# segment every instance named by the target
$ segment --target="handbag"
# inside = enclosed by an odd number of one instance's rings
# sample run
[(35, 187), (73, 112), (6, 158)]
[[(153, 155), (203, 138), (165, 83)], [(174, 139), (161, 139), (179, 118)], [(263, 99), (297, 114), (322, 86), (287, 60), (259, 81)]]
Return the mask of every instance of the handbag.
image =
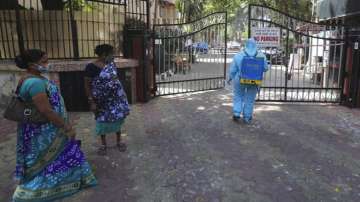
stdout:
[(25, 77), (19, 82), (19, 83), (15, 92), (11, 98), (4, 112), (3, 116), (4, 118), (9, 120), (14, 121), (21, 123), (32, 123), (41, 124), (49, 122), (47, 118), (42, 114), (39, 111), (35, 105), (32, 101), (24, 101), (19, 95), (19, 91), (24, 81), (29, 78), (35, 77), (37, 76), (33, 76), (29, 75)]

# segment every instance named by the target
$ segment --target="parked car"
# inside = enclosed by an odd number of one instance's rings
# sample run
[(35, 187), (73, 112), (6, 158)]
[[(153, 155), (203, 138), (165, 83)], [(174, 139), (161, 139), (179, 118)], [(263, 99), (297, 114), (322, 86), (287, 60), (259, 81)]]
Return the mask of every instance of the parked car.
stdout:
[(264, 48), (266, 49), (261, 49), (259, 50), (265, 54), (268, 61), (272, 64), (273, 64), (277, 65), (282, 64), (284, 53), (283, 55), (283, 51), (277, 48)]
[(196, 52), (198, 52), (202, 53), (207, 54), (209, 50), (209, 45), (205, 42), (200, 42), (193, 44), (195, 45), (194, 49), (195, 47)]
[(230, 50), (234, 50), (239, 51), (241, 50), (241, 44), (239, 42), (235, 41), (229, 41), (227, 44), (227, 48)]

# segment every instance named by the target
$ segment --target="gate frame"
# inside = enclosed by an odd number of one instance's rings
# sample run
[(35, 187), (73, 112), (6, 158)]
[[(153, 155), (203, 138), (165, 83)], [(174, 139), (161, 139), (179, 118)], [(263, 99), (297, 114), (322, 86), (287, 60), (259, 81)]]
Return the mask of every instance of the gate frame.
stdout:
[[(323, 22), (314, 22), (296, 17), (284, 12), (266, 5), (254, 4), (253, 3), (248, 5), (248, 38), (251, 38), (252, 22), (262, 22), (270, 24), (282, 29), (286, 30), (286, 44), (285, 57), (283, 58), (283, 62), (285, 58), (286, 74), (290, 73), (289, 72), (287, 63), (289, 59), (289, 39), (290, 31), (295, 34), (300, 34), (298, 35), (322, 40), (337, 41), (343, 42), (343, 51), (341, 56), (343, 59), (340, 65), (339, 78), (338, 88), (326, 88), (318, 87), (320, 88), (302, 87), (288, 87), (288, 79), (286, 79), (286, 75), (285, 76), (285, 87), (271, 87), (261, 86), (262, 89), (284, 89), (284, 99), (264, 99), (264, 100), (257, 98), (258, 101), (263, 102), (292, 102), (315, 103), (342, 103), (344, 100), (344, 93), (343, 95), (345, 71), (346, 71), (347, 50), (349, 42), (348, 37), (348, 26), (344, 24), (335, 24), (335, 27), (339, 28), (343, 28), (342, 39), (336, 38), (337, 39), (332, 39), (324, 37), (319, 37), (306, 34), (300, 32), (272, 21), (271, 19), (269, 20), (252, 18), (252, 8), (254, 7), (266, 9), (270, 10), (286, 17), (286, 24), (288, 24), (289, 20), (296, 20), (302, 22), (319, 26), (334, 26), (334, 24)], [(336, 90), (340, 91), (339, 96), (339, 100), (335, 101), (298, 100), (288, 100), (287, 95), (288, 89), (296, 89), (303, 90), (307, 89), (312, 90)], [(260, 94), (260, 90), (258, 94)]]
[[(136, 67), (136, 89), (137, 101), (141, 102), (145, 102), (149, 101), (151, 92), (150, 85), (151, 87), (151, 81), (148, 79), (150, 67), (150, 63), (149, 52), (151, 52), (151, 49), (149, 45), (149, 40), (151, 40), (150, 19), (150, 0), (125, 0), (125, 10), (124, 14), (125, 22), (124, 28), (123, 43), (124, 57), (127, 58), (135, 59), (139, 61), (139, 66)], [(140, 6), (140, 10), (129, 4), (133, 4), (137, 1), (146, 3), (144, 7)], [(141, 24), (132, 23), (129, 19), (135, 20)], [(140, 50), (137, 50), (138, 46), (141, 46)]]
[[(228, 36), (227, 35), (228, 15), (227, 11), (218, 11), (204, 16), (189, 22), (179, 23), (169, 24), (171, 23), (159, 24), (153, 24), (152, 28), (153, 30), (153, 34), (152, 49), (153, 59), (152, 63), (154, 68), (153, 73), (154, 89), (153, 87), (152, 91), (155, 97), (158, 96), (176, 95), (177, 94), (190, 93), (203, 91), (220, 89), (225, 87), (226, 74), (227, 66), (227, 40)], [(223, 23), (212, 24), (194, 32), (188, 33), (180, 36), (183, 37), (191, 36), (213, 26), (220, 25), (225, 25), (224, 36), (224, 61), (223, 68), (224, 74), (220, 77), (202, 78), (182, 80), (176, 81), (171, 81), (157, 82), (156, 79), (156, 61), (155, 63), (156, 57), (156, 40), (159, 39), (178, 38), (176, 37), (156, 37), (156, 27), (179, 26), (192, 24), (217, 14), (225, 14), (225, 22)], [(192, 90), (184, 92), (169, 93), (163, 94), (158, 95), (158, 84), (183, 83), (182, 82), (204, 81), (213, 80), (217, 80), (219, 79), (223, 79), (223, 86), (221, 87), (202, 89), (196, 90)]]

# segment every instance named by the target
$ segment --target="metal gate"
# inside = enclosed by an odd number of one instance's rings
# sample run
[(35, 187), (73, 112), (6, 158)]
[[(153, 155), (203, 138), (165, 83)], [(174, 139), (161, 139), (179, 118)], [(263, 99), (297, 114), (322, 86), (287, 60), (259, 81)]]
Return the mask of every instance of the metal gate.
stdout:
[(253, 37), (258, 41), (261, 51), (265, 53), (270, 65), (269, 71), (265, 74), (265, 78), (261, 89), (258, 94), (257, 99), (261, 101), (307, 102), (324, 102), (338, 103), (341, 101), (342, 81), (344, 66), (346, 61), (345, 36), (345, 30), (343, 26), (336, 24), (315, 23), (290, 16), (283, 12), (269, 7), (253, 4), (249, 6), (249, 25), (248, 23), (249, 36)]
[(154, 32), (154, 42), (153, 46), (154, 60), (154, 64), (155, 68), (154, 75), (156, 83), (156, 95), (167, 95), (207, 90), (216, 89), (224, 87), (224, 80), (226, 72), (226, 54), (227, 16), (227, 12), (217, 12), (192, 22), (173, 24), (155, 24), (153, 28)]

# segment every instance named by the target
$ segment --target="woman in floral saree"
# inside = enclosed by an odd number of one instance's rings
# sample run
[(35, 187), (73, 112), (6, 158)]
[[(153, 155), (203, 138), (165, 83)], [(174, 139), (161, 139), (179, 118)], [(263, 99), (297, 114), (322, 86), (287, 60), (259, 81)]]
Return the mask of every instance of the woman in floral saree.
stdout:
[(122, 152), (126, 151), (127, 145), (121, 141), (121, 128), (127, 115), (128, 115), (130, 110), (127, 98), (121, 83), (118, 78), (116, 65), (113, 59), (114, 49), (111, 45), (105, 44), (95, 47), (95, 53), (99, 56), (94, 62), (87, 64), (85, 71), (85, 91), (88, 97), (91, 110), (95, 112), (96, 125), (95, 134), (101, 137), (101, 145), (98, 151), (98, 155), (106, 155), (107, 144), (106, 139), (106, 135), (116, 133), (116, 144), (118, 149)]
[(68, 119), (64, 103), (57, 86), (51, 81), (42, 76), (48, 69), (48, 61), (46, 53), (40, 50), (32, 49), (26, 51), (18, 56), (15, 61), (18, 67), (27, 70), (27, 75), (20, 80), (18, 87), (17, 92), (21, 99), (27, 101), (32, 101), (36, 107), (50, 122), (44, 124), (26, 123), (19, 123), (18, 128), (16, 169), (15, 176), (19, 183), (13, 195), (13, 201), (18, 202), (30, 202), (53, 201), (73, 194), (84, 188), (96, 185), (97, 181), (93, 174), (91, 169), (82, 152), (79, 145), (75, 140), (75, 132), (68, 123)]

